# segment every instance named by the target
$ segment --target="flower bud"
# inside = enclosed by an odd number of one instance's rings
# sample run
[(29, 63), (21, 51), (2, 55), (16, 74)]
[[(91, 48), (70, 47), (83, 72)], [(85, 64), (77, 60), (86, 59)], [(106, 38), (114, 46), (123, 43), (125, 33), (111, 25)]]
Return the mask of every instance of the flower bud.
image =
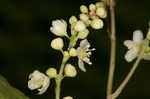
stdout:
[(57, 76), (57, 72), (55, 68), (49, 68), (46, 72), (46, 73), (49, 77), (54, 78)]
[(87, 27), (88, 26), (91, 24), (91, 20), (87, 20), (85, 23)]
[(83, 14), (80, 14), (80, 20), (81, 20), (85, 22), (89, 20), (89, 16), (85, 14), (81, 13)]
[(70, 77), (75, 77), (77, 74), (77, 72), (74, 66), (70, 64), (67, 64), (65, 67), (64, 71), (65, 75), (65, 76)]
[(86, 28), (84, 31), (78, 33), (78, 38), (80, 39), (84, 39), (88, 36), (89, 32), (88, 28), (87, 30)]
[(88, 13), (88, 9), (85, 5), (81, 5), (80, 8), (81, 13)]
[(56, 50), (62, 50), (62, 49), (64, 45), (62, 38), (57, 38), (51, 41), (51, 47)]
[(67, 24), (65, 20), (56, 20), (52, 21), (52, 27), (50, 27), (50, 31), (54, 34), (58, 36), (67, 36)]
[(86, 28), (85, 23), (84, 25), (83, 21), (78, 21), (75, 25), (74, 27), (75, 31), (80, 32), (85, 30)]
[(105, 7), (105, 6), (103, 2), (97, 2), (96, 5), (97, 8), (104, 7)]
[(77, 18), (75, 16), (71, 16), (69, 20), (69, 23), (72, 24), (77, 22)]
[(90, 11), (92, 11), (96, 10), (96, 6), (94, 4), (90, 4), (89, 7)]
[(63, 99), (74, 99), (70, 96), (66, 96), (68, 97), (63, 97)]
[(69, 52), (70, 56), (77, 56), (77, 52), (75, 48), (71, 48)]
[(100, 19), (94, 19), (91, 23), (91, 27), (94, 29), (99, 29), (103, 28), (104, 24), (102, 20)]
[(107, 13), (105, 9), (101, 7), (102, 8), (97, 8), (96, 13), (100, 18), (106, 18), (107, 17)]

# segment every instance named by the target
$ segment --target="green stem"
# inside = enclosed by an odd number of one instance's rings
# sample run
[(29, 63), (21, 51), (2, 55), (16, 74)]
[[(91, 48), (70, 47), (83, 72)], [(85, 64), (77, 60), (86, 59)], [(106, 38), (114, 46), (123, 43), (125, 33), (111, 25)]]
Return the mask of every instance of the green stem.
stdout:
[(61, 80), (57, 79), (56, 82), (56, 87), (55, 91), (56, 95), (56, 99), (60, 99), (60, 94), (61, 84)]
[(111, 35), (110, 34), (111, 44), (110, 60), (109, 71), (108, 77), (107, 90), (107, 99), (108, 99), (108, 96), (112, 94), (112, 89), (114, 74), (115, 69), (115, 65), (116, 51), (116, 36), (115, 31), (116, 33), (115, 28), (115, 11), (114, 4), (114, 0), (110, 0), (110, 17), (111, 25), (110, 29)]
[[(55, 89), (56, 99), (60, 99), (60, 92), (61, 92), (61, 83), (63, 79), (64, 78), (63, 71), (64, 71), (64, 68), (67, 61), (69, 60), (70, 57), (69, 55), (65, 55), (65, 52), (62, 51), (63, 54), (63, 60), (62, 60), (62, 63), (60, 67), (60, 70), (58, 75), (57, 78), (55, 80), (56, 81), (56, 89)], [(71, 38), (69, 38), (70, 39), (70, 42), (68, 47), (68, 53), (71, 48), (76, 45), (76, 43), (78, 39), (77, 39), (77, 36), (76, 35), (71, 37)], [(77, 33), (76, 33), (77, 34)]]
[(63, 71), (66, 63), (69, 59), (70, 57), (69, 56), (65, 56), (63, 52), (63, 58), (62, 62), (59, 73), (56, 79), (55, 78), (56, 82), (56, 90), (55, 88), (56, 99), (60, 99), (61, 83), (64, 77), (63, 76)]
[(112, 96), (112, 99), (114, 99), (118, 97), (127, 84), (131, 78), (135, 71), (139, 65), (139, 64), (142, 59), (144, 55), (144, 53), (149, 43), (149, 42), (150, 41), (146, 40), (141, 52), (139, 56), (133, 66), (128, 74), (121, 84), (118, 88), (114, 93)]

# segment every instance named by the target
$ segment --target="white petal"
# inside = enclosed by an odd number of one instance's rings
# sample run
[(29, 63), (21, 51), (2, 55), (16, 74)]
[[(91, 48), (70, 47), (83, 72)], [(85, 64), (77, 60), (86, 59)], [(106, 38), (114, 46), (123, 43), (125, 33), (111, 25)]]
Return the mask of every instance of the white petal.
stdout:
[(86, 69), (85, 69), (83, 61), (80, 59), (78, 59), (78, 65), (81, 70), (85, 72), (86, 72)]
[(48, 88), (50, 84), (50, 81), (48, 77), (46, 77), (44, 81), (41, 89), (38, 89), (39, 91), (38, 95), (39, 94), (40, 95), (44, 93)]
[(130, 40), (125, 40), (124, 43), (125, 46), (129, 49), (133, 48), (134, 44), (134, 42)]
[(138, 51), (132, 48), (133, 49), (131, 49), (128, 51), (127, 52), (125, 55), (125, 58), (127, 62), (130, 62), (135, 59), (138, 55)]
[(35, 80), (29, 80), (28, 82), (28, 86), (30, 90), (33, 90), (38, 88), (42, 85), (37, 84), (37, 81)]
[(81, 49), (89, 48), (90, 46), (90, 44), (87, 39), (85, 39), (81, 41), (80, 44)]
[(142, 31), (138, 30), (137, 30), (133, 32), (133, 41), (138, 43), (142, 43), (143, 41), (143, 35)]
[(58, 36), (66, 36), (67, 34), (67, 24), (65, 20), (55, 20), (53, 21), (52, 22), (52, 27), (50, 27), (50, 31), (54, 34)]
[(87, 57), (84, 57), (82, 60), (88, 64), (92, 65), (91, 64), (93, 63), (89, 61), (91, 60)]

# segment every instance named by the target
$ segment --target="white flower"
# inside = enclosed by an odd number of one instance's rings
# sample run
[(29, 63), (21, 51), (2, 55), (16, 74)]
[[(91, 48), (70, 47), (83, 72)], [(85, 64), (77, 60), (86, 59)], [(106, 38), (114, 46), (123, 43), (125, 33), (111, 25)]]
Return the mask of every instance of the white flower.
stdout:
[(77, 48), (77, 49), (78, 63), (79, 67), (82, 71), (86, 72), (86, 70), (84, 66), (84, 62), (89, 63), (87, 64), (92, 64), (92, 61), (91, 63), (89, 58), (91, 55), (92, 53), (90, 52), (96, 50), (93, 48), (94, 49), (89, 49), (90, 45), (90, 43), (86, 40), (88, 39), (85, 39), (81, 41), (80, 43), (80, 47)]
[(49, 87), (50, 81), (48, 77), (42, 73), (36, 70), (31, 74), (30, 73), (29, 78), (30, 80), (28, 82), (28, 86), (30, 90), (35, 90), (36, 89), (40, 92), (38, 94), (40, 95), (44, 93), (47, 89)]
[(53, 21), (52, 22), (52, 27), (50, 27), (51, 32), (58, 36), (67, 36), (67, 24), (65, 20), (55, 20)]
[(129, 40), (124, 41), (124, 45), (130, 50), (126, 52), (128, 53), (125, 54), (125, 58), (127, 62), (131, 62), (133, 60), (137, 57), (138, 57), (139, 54), (141, 50), (142, 45), (144, 41), (143, 39), (143, 35), (142, 31), (138, 30), (137, 30), (133, 32), (133, 41)]

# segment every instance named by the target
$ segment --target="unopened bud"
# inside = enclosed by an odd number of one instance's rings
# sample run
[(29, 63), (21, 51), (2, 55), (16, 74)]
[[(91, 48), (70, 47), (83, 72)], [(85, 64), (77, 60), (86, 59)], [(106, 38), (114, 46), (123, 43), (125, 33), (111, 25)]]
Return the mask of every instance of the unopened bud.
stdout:
[(69, 23), (72, 24), (77, 22), (77, 18), (75, 16), (71, 16), (69, 20)]
[(77, 52), (75, 48), (71, 48), (69, 52), (70, 56), (77, 56)]
[(85, 5), (81, 5), (80, 8), (81, 13), (88, 13), (88, 9)]
[(74, 66), (70, 64), (67, 64), (65, 67), (64, 72), (67, 77), (75, 77), (77, 74), (77, 72)]
[(56, 50), (62, 50), (62, 49), (64, 45), (62, 38), (57, 38), (51, 41), (51, 47)]
[(97, 8), (104, 7), (105, 7), (104, 2), (97, 2), (96, 5)]
[(85, 14), (81, 13), (83, 14), (80, 14), (80, 20), (81, 20), (85, 22), (89, 20), (89, 16)]
[(86, 28), (85, 23), (84, 25), (83, 21), (80, 21), (76, 22), (76, 23), (74, 27), (75, 31), (80, 32), (85, 30)]
[(54, 78), (57, 76), (57, 72), (55, 68), (49, 68), (46, 72), (46, 73), (49, 77)]
[(106, 8), (100, 7), (102, 8), (97, 8), (96, 13), (100, 18), (106, 18), (107, 17), (107, 13), (105, 9)]
[(100, 19), (94, 19), (91, 23), (91, 27), (94, 29), (99, 29), (103, 28), (104, 24), (102, 20)]
[(80, 39), (84, 39), (88, 36), (89, 32), (88, 28), (87, 30), (86, 28), (84, 31), (78, 33), (78, 38)]
[(89, 7), (90, 11), (92, 11), (96, 10), (96, 6), (94, 4), (90, 4)]

